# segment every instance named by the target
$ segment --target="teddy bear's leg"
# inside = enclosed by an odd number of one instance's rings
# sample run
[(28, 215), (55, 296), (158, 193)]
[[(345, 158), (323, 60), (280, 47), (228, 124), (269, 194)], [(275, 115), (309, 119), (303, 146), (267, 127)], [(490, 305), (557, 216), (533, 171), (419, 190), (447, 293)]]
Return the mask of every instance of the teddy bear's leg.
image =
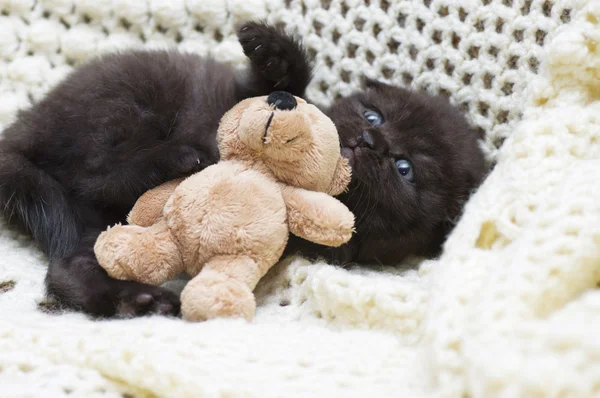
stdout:
[(125, 226), (117, 225), (100, 234), (96, 242), (94, 249), (98, 261), (107, 272), (114, 278), (126, 280), (134, 280), (150, 284), (159, 285), (174, 277), (183, 271), (182, 260), (179, 249), (174, 241), (165, 221), (161, 220), (150, 227), (144, 227), (129, 225)]
[(254, 260), (246, 256), (216, 256), (205, 264), (201, 272), (187, 284), (182, 293), (182, 315), (186, 320), (198, 321), (222, 317), (244, 317), (250, 322), (254, 316), (256, 305), (253, 290), (264, 273)]

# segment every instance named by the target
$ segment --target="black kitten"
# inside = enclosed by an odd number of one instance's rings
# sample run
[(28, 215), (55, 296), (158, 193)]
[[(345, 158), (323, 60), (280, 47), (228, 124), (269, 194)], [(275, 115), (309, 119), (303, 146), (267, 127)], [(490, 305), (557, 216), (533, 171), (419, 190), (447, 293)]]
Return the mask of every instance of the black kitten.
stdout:
[[(177, 314), (180, 300), (165, 288), (111, 279), (95, 260), (93, 245), (100, 231), (123, 219), (141, 193), (165, 181), (193, 173), (218, 160), (215, 135), (221, 115), (242, 99), (281, 90), (303, 97), (312, 73), (305, 51), (295, 40), (272, 27), (248, 22), (237, 33), (250, 65), (243, 77), (227, 66), (195, 56), (163, 51), (135, 51), (101, 57), (77, 69), (40, 102), (18, 115), (17, 121), (4, 131), (0, 145), (0, 206), (6, 219), (29, 232), (51, 259), (46, 281), (48, 293), (67, 305), (97, 316), (134, 315), (153, 313)], [(349, 193), (340, 198), (356, 213), (358, 233), (351, 243), (340, 249), (328, 250), (295, 240), (289, 249), (342, 261), (382, 261), (394, 263), (411, 253), (435, 253), (468, 194), (482, 177), (483, 157), (476, 147), (476, 137), (456, 110), (440, 100), (373, 83), (367, 92), (336, 102), (327, 112), (339, 128), (345, 152), (354, 160), (354, 179)]]
[(353, 168), (353, 178), (348, 191), (339, 197), (356, 216), (356, 234), (349, 243), (338, 249), (323, 248), (293, 237), (287, 253), (298, 249), (306, 256), (314, 258), (319, 256), (342, 263), (353, 262), (372, 264), (395, 264), (410, 255), (431, 257), (438, 254), (446, 237), (460, 214), (464, 203), (483, 178), (486, 168), (483, 154), (478, 144), (477, 132), (469, 126), (466, 120), (445, 98), (407, 90), (367, 79), (365, 90), (339, 100), (326, 110), (338, 129), (343, 147), (342, 153), (349, 158)]

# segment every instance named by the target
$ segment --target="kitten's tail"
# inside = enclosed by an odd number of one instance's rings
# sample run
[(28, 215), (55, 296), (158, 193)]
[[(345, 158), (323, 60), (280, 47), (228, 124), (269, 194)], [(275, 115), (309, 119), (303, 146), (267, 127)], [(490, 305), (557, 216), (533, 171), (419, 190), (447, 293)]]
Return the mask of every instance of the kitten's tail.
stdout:
[(63, 257), (73, 252), (78, 244), (83, 228), (78, 216), (75, 204), (66, 192), (65, 188), (43, 170), (40, 169), (22, 154), (14, 150), (0, 148), (0, 212), (9, 223), (14, 222), (32, 236), (39, 246), (51, 259)]

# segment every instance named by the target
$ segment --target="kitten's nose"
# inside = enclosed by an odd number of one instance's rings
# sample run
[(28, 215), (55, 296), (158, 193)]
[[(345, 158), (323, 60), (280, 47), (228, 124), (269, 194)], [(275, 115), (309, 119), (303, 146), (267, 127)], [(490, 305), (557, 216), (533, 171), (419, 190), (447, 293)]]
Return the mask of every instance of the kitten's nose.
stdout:
[(273, 106), (279, 110), (291, 110), (297, 107), (297, 102), (294, 96), (286, 92), (282, 91), (275, 91), (268, 96), (267, 100), (268, 104)]
[(367, 131), (362, 131), (359, 136), (358, 139), (358, 145), (362, 147), (366, 147), (370, 149), (374, 149), (375, 143), (374, 139), (372, 135), (372, 134)]

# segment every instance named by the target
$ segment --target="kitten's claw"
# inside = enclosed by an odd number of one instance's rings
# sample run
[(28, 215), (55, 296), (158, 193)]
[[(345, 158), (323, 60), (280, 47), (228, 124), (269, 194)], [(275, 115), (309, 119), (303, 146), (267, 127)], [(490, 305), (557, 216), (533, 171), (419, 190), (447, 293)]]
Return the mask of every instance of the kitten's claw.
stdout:
[(286, 90), (295, 95), (303, 95), (305, 88), (310, 80), (311, 70), (306, 53), (300, 44), (291, 37), (272, 26), (254, 22), (248, 22), (237, 29), (237, 36), (245, 54), (250, 60), (253, 68), (260, 77), (274, 86)]

